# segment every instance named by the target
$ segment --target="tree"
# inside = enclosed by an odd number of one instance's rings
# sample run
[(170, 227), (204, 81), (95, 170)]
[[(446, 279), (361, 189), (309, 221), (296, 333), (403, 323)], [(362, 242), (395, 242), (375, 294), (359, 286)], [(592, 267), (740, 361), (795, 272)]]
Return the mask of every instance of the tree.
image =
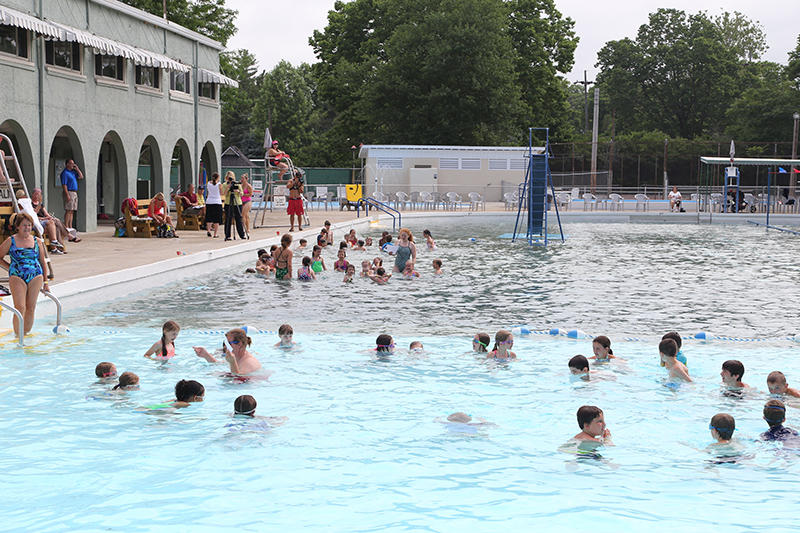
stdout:
[(620, 127), (648, 130), (661, 129), (670, 136), (694, 139), (708, 131), (721, 129), (725, 113), (736, 87), (735, 83), (739, 68), (736, 51), (724, 45), (719, 28), (702, 13), (688, 16), (682, 11), (673, 9), (660, 9), (649, 16), (649, 23), (640, 27), (635, 42), (628, 39), (610, 42), (598, 53), (598, 83), (610, 106), (605, 111), (616, 110)]
[[(238, 12), (225, 7), (225, 0), (168, 0), (167, 5), (167, 19), (187, 28), (217, 41), (225, 45), (230, 37), (236, 33), (235, 18)], [(120, 0), (125, 3), (146, 12), (159, 16), (163, 16), (163, 0)]]
[(568, 70), (572, 61), (571, 20), (562, 21), (551, 0), (355, 0), (349, 3), (337, 2), (328, 17), (328, 24), (323, 32), (316, 31), (310, 41), (320, 62), (314, 65), (320, 99), (330, 104), (339, 146), (346, 148), (343, 155), (350, 156), (346, 138), (369, 142), (460, 144), (518, 144), (526, 137), (524, 126), (561, 121), (566, 126), (567, 122), (561, 114), (568, 114), (565, 85), (554, 77), (556, 72)]
[(753, 22), (739, 12), (730, 13), (725, 12), (714, 19), (714, 23), (719, 29), (724, 46), (734, 51), (739, 58), (748, 62), (757, 60), (769, 49), (763, 29), (758, 21)]
[(253, 158), (260, 158), (264, 156), (263, 139), (264, 130), (259, 134), (253, 127), (252, 120), (253, 110), (260, 94), (260, 84), (263, 78), (263, 74), (257, 74), (258, 66), (254, 55), (246, 50), (241, 49), (220, 54), (220, 63), (221, 71), (226, 75), (236, 80), (239, 84), (238, 88), (224, 86), (220, 87), (221, 131), (223, 135), (223, 150), (232, 145), (237, 146), (247, 156)]
[(796, 88), (800, 89), (800, 36), (797, 37), (797, 47), (789, 53), (789, 61), (786, 70), (786, 75), (789, 80), (792, 80)]

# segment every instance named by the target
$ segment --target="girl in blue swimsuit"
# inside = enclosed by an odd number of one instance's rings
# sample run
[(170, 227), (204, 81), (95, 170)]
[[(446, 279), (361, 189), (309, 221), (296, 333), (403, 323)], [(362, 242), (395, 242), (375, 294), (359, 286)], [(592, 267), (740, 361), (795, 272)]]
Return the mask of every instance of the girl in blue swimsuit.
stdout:
[[(43, 242), (32, 234), (33, 226), (33, 219), (26, 213), (20, 213), (16, 215), (15, 223), (17, 234), (6, 239), (0, 246), (0, 265), (9, 271), (9, 284), (15, 308), (23, 315), (24, 325), (24, 335), (30, 332), (34, 323), (35, 309), (40, 289), (49, 290), (45, 275), (47, 271)], [(18, 320), (15, 315), (13, 323), (15, 334), (19, 337), (20, 333)], [(10, 255), (10, 262), (5, 259), (6, 255)]]

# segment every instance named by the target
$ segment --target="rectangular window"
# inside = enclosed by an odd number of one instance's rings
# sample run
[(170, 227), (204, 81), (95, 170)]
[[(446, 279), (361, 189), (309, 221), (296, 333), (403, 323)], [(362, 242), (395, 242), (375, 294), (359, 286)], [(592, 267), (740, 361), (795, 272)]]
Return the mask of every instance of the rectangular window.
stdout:
[(191, 94), (190, 88), (191, 80), (191, 76), (190, 72), (183, 73), (179, 72), (171, 71), (170, 74), (170, 90), (184, 93)]
[(100, 77), (114, 79), (120, 81), (124, 81), (125, 65), (125, 58), (118, 56), (95, 54), (95, 76)]
[(475, 159), (461, 158), (461, 170), (480, 170), (481, 166), (481, 159)]
[(526, 159), (511, 159), (510, 162), (510, 170), (525, 170), (527, 165), (526, 164)]
[(459, 167), (459, 158), (440, 158), (439, 168), (444, 169), (448, 169), (457, 170)]
[(508, 166), (508, 160), (504, 159), (489, 159), (489, 163), (488, 168), (490, 170), (507, 170)]
[(159, 89), (161, 76), (160, 67), (149, 67), (137, 65), (135, 68), (136, 84), (141, 86), (148, 87), (155, 89)]
[(388, 169), (403, 169), (403, 158), (387, 158), (377, 158), (377, 168)]
[(81, 58), (82, 56), (82, 45), (76, 42), (56, 41), (46, 41), (45, 47), (46, 63), (47, 64), (78, 72), (82, 72)]
[(216, 84), (212, 83), (203, 83), (199, 83), (198, 92), (200, 97), (213, 100), (216, 100)]
[(24, 29), (5, 25), (0, 25), (0, 52), (22, 58), (29, 59), (28, 35), (28, 31)]

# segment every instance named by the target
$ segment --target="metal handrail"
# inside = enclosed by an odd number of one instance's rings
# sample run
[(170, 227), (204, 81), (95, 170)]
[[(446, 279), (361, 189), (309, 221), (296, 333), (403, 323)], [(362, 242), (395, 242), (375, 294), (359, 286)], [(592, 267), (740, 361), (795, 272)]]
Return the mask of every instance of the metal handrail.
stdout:
[[(19, 323), (19, 331), (24, 332), (24, 319), (22, 313), (14, 307), (0, 300), (0, 307), (9, 310), (15, 314), (18, 319)], [(23, 335), (19, 335), (19, 346), (24, 347)]]
[(56, 328), (62, 325), (62, 306), (59, 300), (51, 293), (47, 291), (42, 290), (41, 292), (55, 303), (57, 308), (57, 321)]
[[(362, 200), (365, 206), (365, 216), (369, 216), (369, 205), (392, 216), (393, 220), (393, 232), (396, 228), (396, 223), (402, 228), (402, 216), (400, 212), (386, 204), (365, 196)], [(359, 202), (357, 206), (357, 218), (360, 218)], [(397, 213), (397, 218), (392, 212)]]

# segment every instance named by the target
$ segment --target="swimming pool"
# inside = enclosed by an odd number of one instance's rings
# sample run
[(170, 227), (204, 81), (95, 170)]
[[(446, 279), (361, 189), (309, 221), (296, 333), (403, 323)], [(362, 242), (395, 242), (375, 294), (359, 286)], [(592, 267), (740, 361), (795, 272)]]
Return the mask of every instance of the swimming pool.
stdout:
[[(797, 343), (779, 339), (754, 343), (684, 341), (694, 385), (666, 387), (654, 340), (670, 329), (766, 338), (783, 336), (796, 320), (796, 311), (778, 304), (756, 313), (770, 297), (762, 292), (786, 286), (797, 272), (785, 250), (791, 241), (738, 228), (642, 227), (570, 227), (568, 245), (535, 251), (493, 237), (509, 230), (506, 223), (483, 228), (463, 225), (432, 227), (448, 276), (376, 286), (366, 282), (346, 287), (337, 273), (315, 284), (277, 283), (246, 276), (236, 268), (207, 280), (189, 280), (177, 289), (187, 296), (176, 305), (176, 288), (151, 293), (66, 316), (73, 333), (63, 338), (40, 332), (22, 352), (6, 344), (0, 361), (1, 491), (15, 496), (0, 501), (0, 513), (8, 530), (195, 530), (456, 531), (530, 528), (615, 530), (676, 527), (689, 531), (757, 526), (772, 530), (793, 527), (792, 505), (797, 499), (798, 460), (754, 439), (767, 428), (760, 415), (764, 394), (736, 400), (720, 395), (718, 373), (724, 359), (741, 359), (748, 370), (743, 380), (764, 391), (766, 373), (780, 369), (797, 385)], [(518, 338), (514, 348), (521, 360), (505, 366), (481, 363), (468, 350), (472, 332), (525, 323), (537, 327), (575, 327), (611, 337), (616, 354), (627, 359), (627, 369), (617, 369), (609, 381), (571, 381), (565, 363), (575, 353), (590, 354), (591, 343), (541, 335)], [(191, 354), (191, 345), (218, 346), (222, 336), (208, 331), (246, 324), (272, 330), (285, 321), (293, 325), (302, 349), (286, 353), (273, 348), (277, 334), (254, 334), (253, 352), (274, 375), (267, 381), (237, 384)], [(600, 405), (617, 446), (602, 451), (603, 460), (578, 459), (557, 449), (579, 431), (574, 412), (583, 404)], [(717, 411), (733, 414), (747, 453), (738, 463), (717, 465), (703, 449), (710, 441), (707, 422)], [(175, 381), (195, 378), (206, 386), (206, 400), (174, 414), (152, 415), (133, 412), (139, 406), (171, 399)], [(270, 431), (244, 426), (228, 427), (234, 397), (250, 393), (259, 401), (259, 415), (288, 417), (287, 423)], [(141, 376), (141, 389), (116, 398), (94, 383), (93, 367), (104, 359)], [(140, 357), (170, 317), (184, 326), (177, 342), (179, 356), (165, 364)], [(427, 350), (420, 357), (402, 352), (383, 362), (365, 352), (383, 331), (391, 333), (400, 347), (421, 339)], [(498, 424), (473, 435), (453, 432), (433, 419), (459, 410)], [(746, 284), (704, 287), (722, 274), (700, 262), (704, 256)], [(676, 278), (686, 290), (679, 298), (663, 288)], [(678, 248), (693, 251), (673, 268), (671, 259)], [(649, 338), (647, 342), (622, 342), (624, 334)], [(498, 278), (486, 274), (510, 263)], [(790, 425), (800, 412), (790, 408)]]

